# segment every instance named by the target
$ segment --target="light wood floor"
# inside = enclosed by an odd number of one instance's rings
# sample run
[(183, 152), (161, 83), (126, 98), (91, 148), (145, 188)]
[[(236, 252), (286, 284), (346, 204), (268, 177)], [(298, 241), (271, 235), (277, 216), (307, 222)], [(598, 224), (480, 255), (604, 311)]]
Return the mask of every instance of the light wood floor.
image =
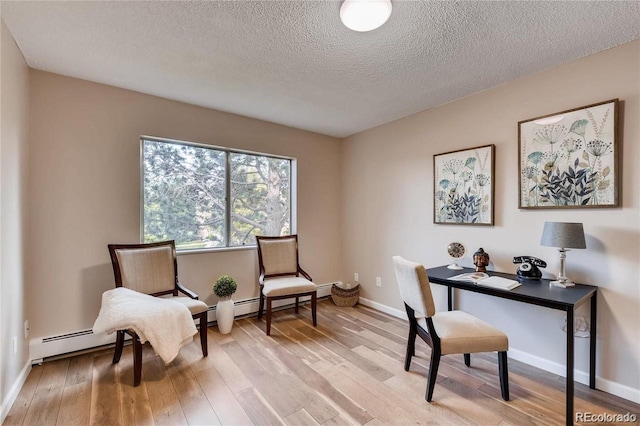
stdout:
[[(408, 323), (362, 306), (341, 309), (326, 299), (318, 304), (318, 328), (311, 327), (309, 307), (302, 307), (299, 317), (291, 309), (274, 313), (271, 338), (264, 335), (264, 323), (251, 318), (236, 321), (231, 335), (220, 335), (215, 326), (209, 328), (209, 357), (202, 358), (198, 339), (182, 349), (176, 360), (166, 367), (149, 346), (144, 347), (143, 380), (139, 387), (132, 388), (132, 359), (130, 346), (126, 348), (119, 365), (111, 365), (112, 349), (46, 362), (41, 366), (34, 366), (4, 425), (128, 425), (132, 424), (201, 425), (281, 425), (411, 424), (448, 425), (535, 425), (564, 424), (564, 380), (554, 375), (509, 359), (511, 402), (504, 402), (500, 396), (496, 357), (489, 354), (472, 355), (472, 368), (465, 367), (462, 356), (443, 357), (432, 404), (424, 400), (429, 349), (420, 339), (410, 373), (402, 370)], [(576, 383), (576, 410), (597, 413), (640, 413), (640, 406)]]

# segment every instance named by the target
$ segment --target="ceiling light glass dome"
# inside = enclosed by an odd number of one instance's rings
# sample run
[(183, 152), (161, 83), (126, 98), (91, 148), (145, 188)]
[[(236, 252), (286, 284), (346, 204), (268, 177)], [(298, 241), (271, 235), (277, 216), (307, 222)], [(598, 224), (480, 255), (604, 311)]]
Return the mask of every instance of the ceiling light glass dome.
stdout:
[(355, 31), (364, 32), (373, 30), (384, 24), (390, 16), (392, 9), (391, 0), (345, 0), (342, 5), (340, 11), (340, 16), (344, 25), (350, 29)]

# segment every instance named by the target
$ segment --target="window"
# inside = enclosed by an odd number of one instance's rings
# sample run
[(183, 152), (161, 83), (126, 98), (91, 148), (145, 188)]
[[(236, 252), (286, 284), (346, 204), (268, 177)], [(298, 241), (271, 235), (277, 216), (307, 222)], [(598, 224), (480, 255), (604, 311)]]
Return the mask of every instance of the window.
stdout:
[(142, 227), (142, 242), (153, 242), (174, 238), (177, 250), (192, 250), (250, 245), (255, 245), (255, 235), (278, 236), (292, 234), (292, 172), (294, 160), (280, 157), (159, 139), (142, 138), (142, 184), (143, 188)]

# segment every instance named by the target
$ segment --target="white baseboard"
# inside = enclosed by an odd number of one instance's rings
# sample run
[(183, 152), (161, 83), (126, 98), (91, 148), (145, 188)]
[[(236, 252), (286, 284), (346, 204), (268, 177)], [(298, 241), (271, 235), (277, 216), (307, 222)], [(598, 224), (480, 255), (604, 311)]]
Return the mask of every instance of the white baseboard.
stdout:
[(372, 301), (372, 300), (360, 297), (359, 299), (359, 303), (385, 313), (404, 320), (407, 320), (406, 312), (399, 310), (377, 302)]
[[(558, 363), (516, 349), (510, 348), (508, 353), (510, 358), (514, 359), (552, 373), (566, 378), (566, 365)], [(640, 404), (640, 390), (608, 380), (596, 376), (596, 389), (612, 394), (633, 402)], [(574, 380), (585, 385), (589, 385), (589, 376), (588, 372), (580, 370), (574, 370)]]
[(610, 394), (612, 394), (640, 405), (640, 389), (633, 388), (628, 386), (622, 385), (616, 382), (610, 381), (596, 376), (596, 388)]
[(20, 372), (16, 380), (7, 394), (0, 408), (0, 424), (3, 424), (10, 410), (25, 382), (28, 375), (31, 370), (31, 364), (28, 360)]
[[(510, 358), (517, 360), (524, 363), (558, 375), (562, 377), (566, 377), (566, 366), (541, 357), (536, 356), (514, 348), (510, 348), (508, 353)], [(640, 390), (598, 377), (596, 377), (596, 389), (612, 394), (635, 403), (640, 404)], [(406, 320), (407, 316), (405, 312), (373, 301), (365, 298), (360, 298), (359, 302), (364, 305), (386, 313), (395, 317)], [(587, 385), (589, 384), (589, 373), (581, 370), (574, 370), (574, 377), (575, 381)]]

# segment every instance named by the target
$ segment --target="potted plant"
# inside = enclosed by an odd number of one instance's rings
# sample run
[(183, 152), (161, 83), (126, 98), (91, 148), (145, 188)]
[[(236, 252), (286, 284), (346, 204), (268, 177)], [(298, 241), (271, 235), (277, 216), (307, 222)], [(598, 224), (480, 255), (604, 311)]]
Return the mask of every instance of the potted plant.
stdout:
[(218, 327), (221, 334), (229, 334), (231, 331), (234, 319), (234, 303), (231, 297), (237, 289), (237, 284), (234, 278), (228, 275), (223, 275), (217, 279), (213, 287), (214, 293), (218, 296), (219, 300), (216, 306), (216, 318)]

